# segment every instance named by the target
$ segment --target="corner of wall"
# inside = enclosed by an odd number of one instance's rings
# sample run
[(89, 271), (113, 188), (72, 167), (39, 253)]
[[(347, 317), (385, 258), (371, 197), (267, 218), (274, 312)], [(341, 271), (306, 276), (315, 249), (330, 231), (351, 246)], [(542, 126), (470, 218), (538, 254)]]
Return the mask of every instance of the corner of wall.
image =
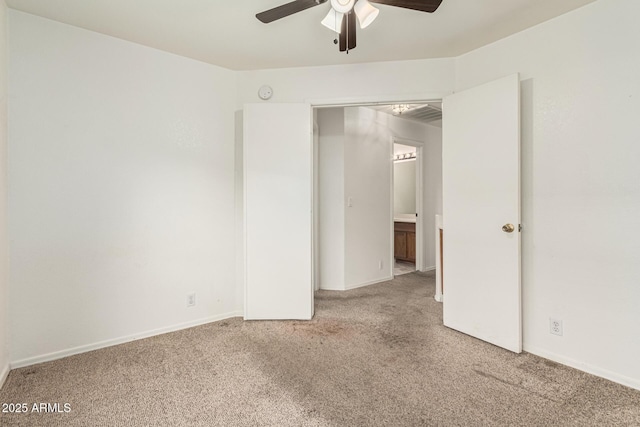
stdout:
[(344, 115), (344, 108), (328, 108), (319, 110), (317, 114), (318, 132), (318, 264), (319, 288), (323, 290), (345, 290), (345, 276), (344, 253), (345, 240), (344, 233)]
[(4, 367), (0, 368), (0, 388), (1, 390), (5, 383), (7, 378), (10, 371), (10, 365), (7, 363)]
[(0, 306), (2, 306), (0, 321), (0, 388), (3, 386), (10, 370), (8, 344), (8, 247), (7, 224), (7, 33), (7, 9), (5, 0), (1, 0), (0, 5), (0, 169), (1, 173), (0, 178)]
[(244, 206), (243, 151), (243, 112), (241, 108), (235, 112), (235, 226), (235, 276), (236, 296), (235, 308), (238, 313), (244, 313), (244, 213)]

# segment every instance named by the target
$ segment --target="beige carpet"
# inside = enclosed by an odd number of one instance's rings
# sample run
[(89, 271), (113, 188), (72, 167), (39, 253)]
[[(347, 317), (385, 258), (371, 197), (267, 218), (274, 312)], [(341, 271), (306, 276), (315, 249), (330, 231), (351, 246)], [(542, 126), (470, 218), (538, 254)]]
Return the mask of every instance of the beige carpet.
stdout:
[(0, 402), (56, 402), (72, 404), (70, 414), (0, 415), (0, 425), (49, 426), (435, 426), (523, 425), (540, 426), (640, 426), (640, 396), (639, 392), (528, 354), (516, 355), (443, 327), (441, 305), (433, 301), (434, 275), (413, 272), (390, 282), (346, 292), (318, 292), (316, 318), (310, 322), (245, 322), (237, 318), (96, 351), (48, 363), (12, 371), (0, 395)]

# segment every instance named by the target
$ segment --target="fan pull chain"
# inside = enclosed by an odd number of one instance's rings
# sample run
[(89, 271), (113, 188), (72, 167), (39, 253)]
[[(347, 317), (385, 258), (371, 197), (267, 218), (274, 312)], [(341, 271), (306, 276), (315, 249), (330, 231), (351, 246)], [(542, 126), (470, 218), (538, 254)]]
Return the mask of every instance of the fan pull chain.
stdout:
[(349, 11), (345, 17), (347, 19), (346, 24), (346, 32), (347, 30), (346, 39), (346, 53), (348, 56), (349, 52), (349, 26), (350, 24), (349, 15), (353, 12)]

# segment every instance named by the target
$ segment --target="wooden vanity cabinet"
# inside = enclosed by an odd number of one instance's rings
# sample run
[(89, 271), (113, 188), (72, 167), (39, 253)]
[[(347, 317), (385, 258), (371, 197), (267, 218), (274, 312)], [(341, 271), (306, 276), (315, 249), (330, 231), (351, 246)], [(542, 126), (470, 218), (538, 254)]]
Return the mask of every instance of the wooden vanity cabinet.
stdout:
[(406, 261), (415, 263), (416, 259), (416, 227), (415, 223), (399, 222), (394, 222), (394, 257), (398, 260)]

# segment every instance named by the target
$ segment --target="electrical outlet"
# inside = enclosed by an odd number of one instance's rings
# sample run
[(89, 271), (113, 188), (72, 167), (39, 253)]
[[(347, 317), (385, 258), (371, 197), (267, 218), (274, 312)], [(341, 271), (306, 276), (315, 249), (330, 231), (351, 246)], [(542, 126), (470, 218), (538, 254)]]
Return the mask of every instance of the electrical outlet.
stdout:
[(196, 305), (196, 294), (194, 293), (192, 293), (187, 295), (187, 307), (192, 307)]
[(562, 336), (563, 334), (563, 327), (562, 320), (560, 320), (551, 318), (549, 319), (550, 325), (550, 333), (555, 335)]
[(379, 269), (382, 270), (383, 268), (383, 261), (381, 260), (379, 260)]

